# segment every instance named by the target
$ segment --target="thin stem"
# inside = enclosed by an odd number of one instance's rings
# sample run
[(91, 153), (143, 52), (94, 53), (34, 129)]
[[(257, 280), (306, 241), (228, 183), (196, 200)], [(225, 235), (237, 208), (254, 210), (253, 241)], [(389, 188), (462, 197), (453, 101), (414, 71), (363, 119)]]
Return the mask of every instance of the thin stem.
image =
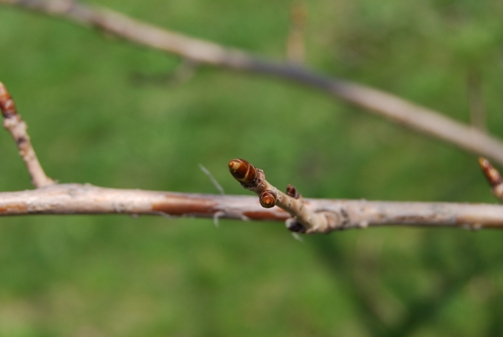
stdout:
[(0, 109), (4, 118), (3, 124), (5, 129), (7, 129), (12, 136), (19, 150), (19, 153), (23, 160), (31, 177), (31, 181), (34, 187), (38, 188), (53, 184), (53, 180), (47, 177), (42, 167), (39, 162), (35, 152), (31, 144), (29, 136), (27, 132), (27, 128), (26, 124), (18, 113), (14, 102), (4, 84), (0, 81)]

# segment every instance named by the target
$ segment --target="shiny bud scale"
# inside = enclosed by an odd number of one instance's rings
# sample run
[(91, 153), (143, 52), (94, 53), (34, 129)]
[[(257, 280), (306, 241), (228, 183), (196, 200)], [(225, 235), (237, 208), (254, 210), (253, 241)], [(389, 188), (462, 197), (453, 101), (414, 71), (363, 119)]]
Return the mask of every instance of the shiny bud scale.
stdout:
[(228, 163), (229, 171), (233, 175), (235, 179), (242, 183), (248, 184), (253, 182), (257, 177), (257, 169), (251, 164), (247, 161), (243, 159), (233, 159)]

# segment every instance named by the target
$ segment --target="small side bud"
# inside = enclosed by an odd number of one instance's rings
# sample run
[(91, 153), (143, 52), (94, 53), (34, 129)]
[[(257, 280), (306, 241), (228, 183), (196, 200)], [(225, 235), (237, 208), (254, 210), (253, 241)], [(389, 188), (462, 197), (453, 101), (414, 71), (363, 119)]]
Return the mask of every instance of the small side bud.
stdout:
[(286, 193), (287, 195), (296, 199), (298, 199), (300, 196), (299, 192), (296, 189), (293, 185), (289, 184), (286, 189)]
[(262, 192), (259, 198), (260, 203), (262, 207), (267, 208), (271, 208), (275, 206), (277, 197), (275, 193), (273, 191), (267, 190), (263, 192)]
[(242, 183), (248, 184), (253, 182), (257, 177), (257, 169), (251, 164), (247, 161), (243, 159), (232, 159), (228, 164), (229, 170), (235, 179)]

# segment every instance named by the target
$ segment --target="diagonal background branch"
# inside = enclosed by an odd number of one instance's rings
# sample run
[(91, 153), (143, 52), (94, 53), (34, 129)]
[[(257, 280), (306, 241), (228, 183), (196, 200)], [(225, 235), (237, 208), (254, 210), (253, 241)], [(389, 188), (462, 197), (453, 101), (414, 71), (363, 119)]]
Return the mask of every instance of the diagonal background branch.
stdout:
[(475, 128), (453, 120), (433, 110), (415, 104), (390, 94), (369, 87), (317, 73), (306, 68), (278, 62), (255, 56), (243, 51), (224, 47), (214, 43), (193, 38), (138, 21), (113, 11), (89, 6), (66, 0), (0, 0), (0, 4), (12, 5), (63, 18), (85, 26), (98, 28), (140, 45), (189, 58), (200, 63), (242, 71), (265, 74), (300, 83), (326, 92), (331, 95), (381, 116), (401, 125), (452, 144), (473, 153), (486, 156), (503, 166), (503, 143), (497, 138)]

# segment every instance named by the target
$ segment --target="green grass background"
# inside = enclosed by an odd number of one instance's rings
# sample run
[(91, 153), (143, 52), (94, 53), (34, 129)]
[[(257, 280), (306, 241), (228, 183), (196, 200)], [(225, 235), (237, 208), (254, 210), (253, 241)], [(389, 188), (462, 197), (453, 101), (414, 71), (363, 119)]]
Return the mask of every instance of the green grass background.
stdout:
[[(306, 237), (303, 244), (293, 239), (281, 223), (221, 221), (217, 230), (211, 220), (113, 216), (33, 216), (0, 218), (0, 336), (181, 336), (495, 336), (503, 333), (503, 232), (429, 229), (379, 228)], [(55, 19), (0, 6), (0, 77), (17, 101), (41, 161), (50, 176), (62, 182), (90, 183), (101, 186), (191, 192), (218, 193), (197, 165), (204, 164), (229, 194), (246, 194), (227, 172), (226, 162), (235, 157), (246, 158), (265, 170), (270, 181), (280, 187), (292, 183), (308, 197), (425, 201), (495, 202), (478, 168), (475, 156), (402, 128), (311, 89), (269, 78), (201, 66), (188, 82), (137, 81), (138, 74), (156, 77), (169, 74), (182, 62), (178, 57), (162, 54)], [(470, 72), (480, 75), (489, 131), (503, 138), (503, 3), (499, 0), (336, 0), (304, 2), (308, 12), (306, 63), (319, 71), (374, 86), (440, 111), (457, 120), (468, 122), (467, 77)], [(292, 1), (110, 0), (93, 2), (173, 30), (280, 59), (284, 58)], [(9, 134), (0, 132), (0, 191), (30, 189), (29, 179)]]

